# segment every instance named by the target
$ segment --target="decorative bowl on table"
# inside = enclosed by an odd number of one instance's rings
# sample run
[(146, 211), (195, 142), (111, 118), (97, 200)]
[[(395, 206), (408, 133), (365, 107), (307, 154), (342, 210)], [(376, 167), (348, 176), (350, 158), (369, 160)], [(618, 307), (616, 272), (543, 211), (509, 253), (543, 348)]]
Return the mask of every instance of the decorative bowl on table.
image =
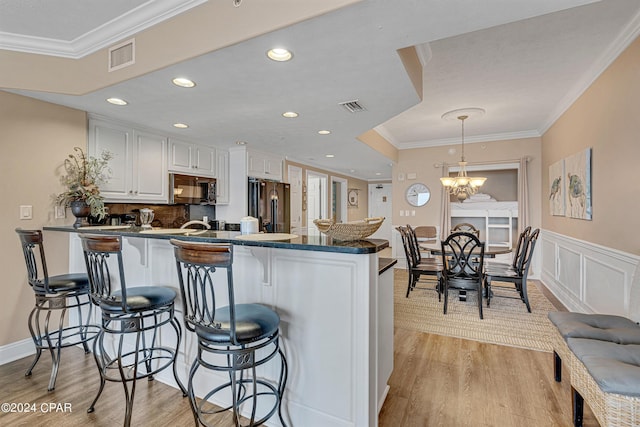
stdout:
[(336, 223), (332, 220), (328, 219), (317, 219), (313, 221), (319, 231), (336, 240), (345, 241), (352, 241), (364, 239), (376, 232), (384, 220), (384, 217), (374, 217), (372, 218), (365, 218), (362, 220), (344, 223)]

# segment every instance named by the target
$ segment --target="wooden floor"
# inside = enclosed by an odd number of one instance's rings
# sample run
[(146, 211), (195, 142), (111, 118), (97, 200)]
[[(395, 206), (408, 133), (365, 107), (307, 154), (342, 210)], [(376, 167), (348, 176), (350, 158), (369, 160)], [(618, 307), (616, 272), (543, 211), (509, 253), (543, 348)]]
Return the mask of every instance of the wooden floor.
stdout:
[[(569, 382), (556, 383), (553, 379), (552, 354), (428, 334), (396, 328), (394, 341), (395, 347), (394, 371), (390, 379), (390, 390), (380, 415), (380, 427), (472, 426), (511, 427), (571, 426), (571, 396)], [(66, 348), (64, 352), (55, 391), (46, 392), (51, 364), (48, 353), (43, 355), (30, 378), (23, 375), (31, 362), (31, 357), (0, 366), (0, 403), (28, 404), (36, 412), (8, 413), (0, 412), (0, 426), (119, 426), (124, 420), (124, 398), (122, 385), (108, 382), (93, 414), (87, 414), (86, 410), (97, 392), (99, 382), (93, 357), (76, 348)], [(137, 385), (132, 425), (154, 427), (194, 425), (189, 403), (177, 390), (159, 382), (142, 380)], [(590, 410), (585, 406), (584, 427), (599, 426)], [(219, 426), (230, 425), (229, 419), (220, 421)], [(50, 403), (59, 404), (57, 408), (48, 409)]]

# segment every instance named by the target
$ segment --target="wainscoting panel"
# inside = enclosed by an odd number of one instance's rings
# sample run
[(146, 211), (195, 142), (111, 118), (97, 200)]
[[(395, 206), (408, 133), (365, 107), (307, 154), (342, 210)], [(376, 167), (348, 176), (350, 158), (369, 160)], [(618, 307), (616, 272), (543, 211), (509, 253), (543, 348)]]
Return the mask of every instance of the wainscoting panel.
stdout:
[(547, 240), (543, 240), (541, 236), (537, 245), (541, 247), (542, 253), (542, 261), (541, 274), (551, 277), (556, 277), (557, 273), (557, 255), (556, 251), (557, 247), (553, 242)]
[(640, 279), (639, 256), (576, 239), (543, 229), (540, 236), (542, 252), (541, 282), (571, 311), (622, 315), (636, 320), (638, 310), (631, 307), (632, 294), (640, 293)]
[(582, 269), (580, 268), (581, 264), (581, 256), (580, 252), (574, 250), (563, 246), (559, 246), (557, 251), (558, 255), (557, 264), (557, 275), (559, 283), (574, 297), (579, 299), (581, 295), (581, 277)]
[(627, 303), (629, 299), (624, 297), (629, 294), (628, 284), (630, 279), (624, 270), (611, 265), (605, 264), (601, 260), (586, 256), (584, 257), (585, 267), (585, 285), (584, 302), (593, 312), (602, 313), (608, 313), (617, 312), (620, 307), (624, 307), (626, 313), (628, 308)]

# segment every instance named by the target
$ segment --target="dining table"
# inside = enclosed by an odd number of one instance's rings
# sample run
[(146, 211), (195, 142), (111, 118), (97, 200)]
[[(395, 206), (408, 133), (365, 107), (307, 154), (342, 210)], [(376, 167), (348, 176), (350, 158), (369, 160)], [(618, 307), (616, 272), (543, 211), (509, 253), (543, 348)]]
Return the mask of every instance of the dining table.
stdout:
[[(485, 249), (484, 256), (490, 258), (495, 258), (497, 255), (508, 254), (512, 252), (512, 248), (507, 246), (497, 245), (485, 245)], [(419, 244), (419, 246), (422, 250), (427, 251), (432, 255), (437, 256), (442, 255), (442, 250), (441, 246), (438, 241), (438, 244), (433, 243), (427, 244)]]
[[(512, 252), (512, 248), (507, 246), (501, 245), (485, 245), (484, 256), (488, 258), (495, 258), (497, 255), (508, 254)], [(433, 256), (442, 256), (442, 248), (439, 241), (438, 243), (423, 244), (419, 244), (419, 247), (423, 250), (427, 251)], [(460, 289), (459, 293), (459, 297), (460, 301), (466, 301), (466, 291)], [(487, 290), (483, 289), (483, 297), (487, 297), (484, 293)], [(473, 251), (478, 252), (478, 247)]]

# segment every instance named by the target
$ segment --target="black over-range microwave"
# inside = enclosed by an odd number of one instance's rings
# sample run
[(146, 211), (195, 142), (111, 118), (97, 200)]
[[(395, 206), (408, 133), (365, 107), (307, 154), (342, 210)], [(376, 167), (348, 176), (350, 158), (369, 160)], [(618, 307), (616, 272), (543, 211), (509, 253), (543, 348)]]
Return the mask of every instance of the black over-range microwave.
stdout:
[(177, 174), (170, 174), (169, 179), (169, 204), (195, 204), (216, 205), (216, 178), (194, 176)]

